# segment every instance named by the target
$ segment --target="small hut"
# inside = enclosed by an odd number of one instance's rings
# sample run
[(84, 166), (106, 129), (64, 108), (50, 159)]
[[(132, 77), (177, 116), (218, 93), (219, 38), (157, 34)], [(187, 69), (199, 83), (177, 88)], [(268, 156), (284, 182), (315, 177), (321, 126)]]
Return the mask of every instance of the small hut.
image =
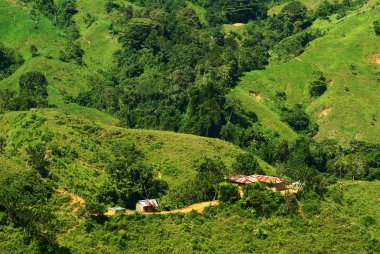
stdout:
[(113, 207), (109, 208), (108, 209), (108, 210), (107, 214), (112, 215), (114, 215), (118, 213), (122, 213), (125, 212), (126, 209), (122, 207), (118, 206)]
[(154, 199), (148, 199), (144, 200), (139, 200), (136, 205), (136, 211), (141, 212), (155, 212), (157, 207), (159, 206), (157, 201)]

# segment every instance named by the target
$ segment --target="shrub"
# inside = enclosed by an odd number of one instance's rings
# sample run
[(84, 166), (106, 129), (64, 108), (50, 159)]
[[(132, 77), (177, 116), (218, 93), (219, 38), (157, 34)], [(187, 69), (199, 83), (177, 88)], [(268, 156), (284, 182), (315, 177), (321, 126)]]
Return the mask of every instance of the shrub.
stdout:
[(246, 208), (253, 208), (256, 212), (256, 214), (264, 216), (268, 216), (275, 212), (277, 212), (281, 203), (281, 196), (279, 192), (273, 192), (272, 190), (268, 189), (263, 185), (259, 183), (249, 185), (244, 188), (244, 204)]
[(235, 184), (232, 184), (225, 182), (219, 184), (219, 200), (222, 202), (227, 202), (234, 203), (240, 199), (240, 194), (238, 188), (239, 187)]
[(368, 174), (367, 179), (370, 180), (380, 180), (380, 168), (369, 168), (368, 170)]
[(374, 217), (370, 215), (366, 215), (362, 216), (359, 218), (360, 222), (363, 226), (368, 227), (376, 223), (376, 221)]
[(234, 172), (236, 173), (249, 175), (254, 174), (263, 174), (265, 173), (261, 168), (257, 160), (253, 154), (249, 153), (242, 153), (236, 158), (236, 162), (233, 165)]
[(373, 22), (375, 34), (378, 36), (380, 36), (380, 21), (375, 21)]
[(7, 140), (5, 136), (4, 135), (0, 135), (0, 154), (4, 153), (4, 152), (6, 145)]
[(35, 57), (39, 55), (38, 52), (38, 47), (37, 49), (36, 44), (35, 46), (34, 44), (30, 46), (30, 50), (32, 57)]
[[(21, 103), (25, 98), (30, 100), (31, 103), (29, 103), (26, 105), (20, 104), (20, 109), (27, 109), (34, 105), (38, 107), (45, 107), (48, 105), (47, 98), (48, 95), (47, 88), (48, 83), (46, 77), (40, 72), (28, 72), (20, 76), (19, 83), (20, 90), (20, 94), (19, 98)], [(22, 108), (26, 106), (28, 108)]]
[(322, 75), (324, 74), (320, 74), (320, 76), (314, 81), (310, 84), (309, 91), (311, 96), (314, 97), (318, 97), (322, 95), (327, 89), (327, 83), (326, 78)]
[(304, 111), (301, 106), (297, 104), (291, 109), (284, 110), (282, 113), (282, 120), (288, 123), (294, 130), (298, 132), (307, 131), (308, 128), (311, 122), (308, 116)]

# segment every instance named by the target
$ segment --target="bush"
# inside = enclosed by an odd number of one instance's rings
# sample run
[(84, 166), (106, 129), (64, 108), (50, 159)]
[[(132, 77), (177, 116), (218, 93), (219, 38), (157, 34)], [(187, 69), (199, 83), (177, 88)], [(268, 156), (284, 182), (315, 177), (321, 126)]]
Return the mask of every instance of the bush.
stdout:
[(39, 55), (38, 52), (38, 47), (37, 49), (36, 44), (35, 46), (34, 44), (30, 46), (30, 50), (32, 57), (35, 57)]
[(380, 36), (380, 21), (375, 21), (373, 22), (375, 34), (378, 36)]
[(225, 202), (234, 203), (240, 199), (240, 194), (238, 188), (239, 187), (235, 184), (232, 184), (225, 182), (219, 184), (219, 199), (221, 202)]
[(359, 218), (360, 222), (363, 226), (368, 227), (376, 223), (376, 221), (374, 217), (370, 215), (366, 215), (362, 216)]
[(370, 180), (380, 180), (380, 168), (369, 168), (368, 170), (368, 174), (367, 179)]
[[(28, 109), (34, 106), (41, 107), (45, 107), (48, 105), (47, 96), (48, 96), (47, 87), (48, 83), (46, 77), (40, 72), (28, 72), (22, 75), (21, 75), (19, 80), (20, 94), (18, 101), (19, 109)], [(26, 99), (27, 103), (23, 103)]]
[(256, 184), (251, 184), (246, 186), (244, 190), (244, 204), (246, 208), (253, 208), (256, 212), (256, 214), (263, 216), (268, 216), (278, 211), (281, 203), (281, 196), (279, 192), (275, 192), (267, 188), (263, 185), (259, 183), (254, 183)]
[(311, 121), (308, 116), (302, 108), (301, 105), (297, 104), (291, 109), (287, 109), (282, 112), (282, 120), (289, 124), (289, 126), (293, 129), (298, 132), (308, 132), (312, 122)]
[(236, 158), (236, 162), (233, 164), (233, 168), (235, 173), (250, 175), (255, 174), (263, 174), (265, 173), (261, 168), (257, 160), (253, 154), (249, 153), (242, 153)]
[(324, 74), (320, 74), (319, 78), (314, 81), (310, 84), (309, 91), (311, 96), (314, 97), (318, 97), (322, 95), (327, 89), (327, 83), (326, 78), (322, 75)]

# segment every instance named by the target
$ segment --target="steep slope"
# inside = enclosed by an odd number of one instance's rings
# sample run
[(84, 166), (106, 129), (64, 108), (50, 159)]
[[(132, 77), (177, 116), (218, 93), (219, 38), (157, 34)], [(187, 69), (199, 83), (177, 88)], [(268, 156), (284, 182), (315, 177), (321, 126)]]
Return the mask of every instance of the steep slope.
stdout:
[[(245, 74), (240, 84), (231, 94), (243, 100), (247, 109), (255, 111), (260, 117), (264, 124), (268, 123), (285, 136), (293, 137), (274, 115), (279, 113), (275, 104), (275, 94), (279, 91), (286, 92), (288, 106), (301, 103), (306, 107), (306, 111), (319, 123), (320, 129), (316, 139), (334, 138), (344, 143), (353, 140), (362, 140), (372, 142), (380, 142), (380, 127), (377, 121), (379, 117), (380, 110), (379, 65), (373, 62), (372, 54), (379, 52), (380, 37), (376, 36), (373, 29), (373, 21), (377, 20), (380, 14), (380, 9), (375, 1), (369, 1), (365, 6), (342, 19), (329, 21), (316, 21), (312, 27), (327, 32), (324, 36), (311, 42), (303, 54), (283, 64), (277, 65), (273, 64), (262, 71), (253, 71)], [(310, 98), (309, 91), (309, 85), (315, 78), (317, 72), (322, 72), (329, 82), (329, 86), (327, 92), (317, 99)], [(275, 113), (265, 113), (270, 109)], [(259, 95), (262, 100), (257, 100)]]

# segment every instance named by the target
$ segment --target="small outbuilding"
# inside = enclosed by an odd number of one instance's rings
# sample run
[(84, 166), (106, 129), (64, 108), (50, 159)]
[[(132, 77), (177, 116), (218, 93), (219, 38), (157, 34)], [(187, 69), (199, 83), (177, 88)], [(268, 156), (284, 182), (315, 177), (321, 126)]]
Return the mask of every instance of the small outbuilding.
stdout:
[(114, 207), (108, 208), (108, 210), (107, 214), (112, 215), (119, 213), (124, 213), (126, 209), (127, 208), (119, 207), (121, 206), (116, 206)]
[(157, 208), (159, 205), (156, 199), (146, 199), (144, 200), (139, 200), (136, 205), (136, 211), (139, 212), (155, 212)]

